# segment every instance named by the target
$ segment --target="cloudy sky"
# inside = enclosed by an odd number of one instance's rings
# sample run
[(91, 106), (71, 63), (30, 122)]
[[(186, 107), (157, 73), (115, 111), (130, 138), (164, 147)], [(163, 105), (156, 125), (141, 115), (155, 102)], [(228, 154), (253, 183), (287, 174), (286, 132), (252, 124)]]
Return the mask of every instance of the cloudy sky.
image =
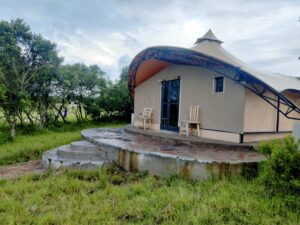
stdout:
[(170, 45), (190, 48), (197, 38), (203, 35), (210, 27), (218, 38), (224, 41), (223, 47), (242, 60), (261, 69), (300, 77), (300, 32), (300, 0), (254, 0), (250, 1), (240, 0), (149, 0), (22, 0), (0, 0), (0, 19), (7, 20), (18, 18), (24, 19), (35, 33), (39, 33), (57, 44), (61, 55), (65, 58), (64, 63), (82, 62), (86, 64), (99, 64), (111, 79), (116, 79), (122, 67), (129, 64), (132, 58), (140, 51), (149, 46), (162, 45)]

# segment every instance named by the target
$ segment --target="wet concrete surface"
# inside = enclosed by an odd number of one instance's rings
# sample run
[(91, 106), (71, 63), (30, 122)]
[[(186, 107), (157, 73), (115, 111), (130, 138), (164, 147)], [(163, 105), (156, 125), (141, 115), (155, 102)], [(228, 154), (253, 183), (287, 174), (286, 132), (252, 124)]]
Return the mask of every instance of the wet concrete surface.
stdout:
[(201, 147), (201, 142), (194, 144), (189, 144), (172, 140), (167, 138), (160, 141), (149, 136), (134, 134), (127, 132), (123, 129), (99, 129), (95, 128), (82, 131), (82, 137), (96, 144), (98, 143), (104, 144), (131, 151), (132, 152), (137, 152), (146, 154), (149, 153), (163, 156), (184, 158), (190, 160), (195, 160), (199, 162), (207, 162), (228, 163), (233, 164), (255, 162), (263, 161), (266, 158), (261, 154), (249, 149), (249, 146), (237, 145), (231, 145), (219, 143), (216, 145), (211, 144), (207, 145), (205, 142)]

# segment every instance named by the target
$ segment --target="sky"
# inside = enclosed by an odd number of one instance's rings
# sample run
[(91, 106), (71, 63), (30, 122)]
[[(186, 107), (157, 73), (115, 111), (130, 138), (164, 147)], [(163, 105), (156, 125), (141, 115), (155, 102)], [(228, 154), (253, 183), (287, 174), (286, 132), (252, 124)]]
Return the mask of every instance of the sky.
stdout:
[(204, 35), (210, 27), (217, 37), (224, 42), (222, 46), (231, 53), (248, 64), (264, 70), (295, 76), (300, 76), (300, 19), (300, 0), (253, 0), (249, 1), (241, 0), (146, 0), (15, 0), (0, 0), (0, 20), (9, 20), (19, 18), (24, 19), (33, 31), (56, 43), (59, 51), (59, 55), (64, 57), (64, 63), (69, 64), (79, 62), (89, 65), (96, 64), (102, 68), (110, 79), (116, 80), (123, 66), (129, 65), (134, 56), (147, 47), (161, 45), (175, 46), (188, 48), (192, 47), (196, 39)]

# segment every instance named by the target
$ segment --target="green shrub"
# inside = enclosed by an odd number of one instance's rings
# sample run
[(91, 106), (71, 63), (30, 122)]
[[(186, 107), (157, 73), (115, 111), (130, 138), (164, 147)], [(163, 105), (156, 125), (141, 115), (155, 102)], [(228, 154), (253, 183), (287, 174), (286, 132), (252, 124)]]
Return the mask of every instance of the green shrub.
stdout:
[(269, 190), (274, 193), (295, 194), (300, 193), (300, 152), (298, 148), (298, 142), (293, 137), (289, 136), (281, 140), (277, 140), (268, 142), (264, 142), (259, 145), (258, 150), (263, 153), (267, 156), (267, 160), (261, 163), (260, 168), (260, 177)]
[(0, 131), (0, 144), (2, 144), (7, 142), (11, 139), (10, 138), (9, 132)]

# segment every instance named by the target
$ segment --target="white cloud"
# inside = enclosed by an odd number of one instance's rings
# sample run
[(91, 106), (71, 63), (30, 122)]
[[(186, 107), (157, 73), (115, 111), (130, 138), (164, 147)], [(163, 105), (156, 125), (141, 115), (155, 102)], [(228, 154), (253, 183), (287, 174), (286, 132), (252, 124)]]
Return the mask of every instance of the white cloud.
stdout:
[(288, 1), (273, 0), (259, 1), (230, 0), (226, 1), (204, 0), (193, 0), (189, 1), (181, 0), (155, 0), (149, 1), (127, 0), (122, 1), (116, 0), (91, 1), (69, 0), (64, 1), (56, 0), (48, 1), (28, 0), (20, 1), (14, 0), (8, 1), (0, 0), (0, 18), (5, 20), (17, 18), (24, 18), (34, 31), (57, 43), (61, 54), (65, 59), (65, 63), (83, 62), (87, 64), (99, 64), (112, 79), (116, 78), (122, 68), (139, 52), (147, 47), (155, 45), (171, 45), (185, 47), (191, 47), (197, 38), (204, 34), (208, 28), (212, 28), (218, 38), (226, 42), (222, 45), (233, 54), (248, 63), (261, 69), (293, 75), (300, 75), (300, 62), (298, 58), (300, 54), (300, 24), (297, 20), (300, 15), (300, 3), (292, 0)]

